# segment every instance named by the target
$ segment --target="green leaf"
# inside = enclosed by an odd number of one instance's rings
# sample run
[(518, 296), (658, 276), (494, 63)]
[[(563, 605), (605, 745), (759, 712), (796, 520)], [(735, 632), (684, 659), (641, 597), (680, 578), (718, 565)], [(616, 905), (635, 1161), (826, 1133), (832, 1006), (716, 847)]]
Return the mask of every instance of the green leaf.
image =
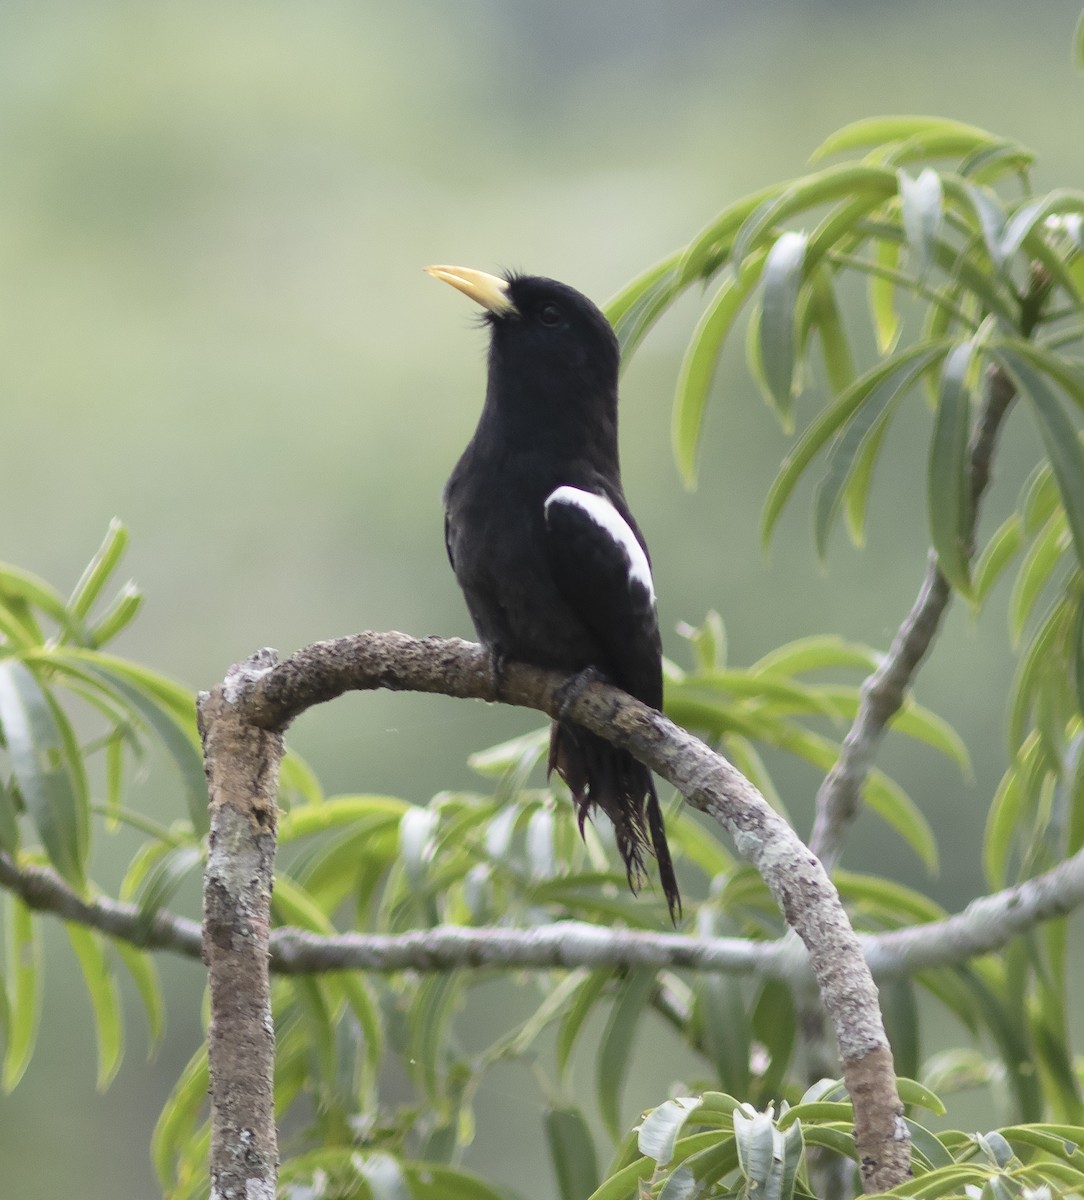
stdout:
[(76, 672), (105, 686), (118, 696), (139, 722), (155, 734), (173, 761), (181, 777), (190, 818), (198, 835), (206, 834), (209, 825), (206, 784), (195, 719), (195, 697), (189, 690), (142, 666), (98, 651), (63, 648), (37, 661), (46, 661), (60, 669)]
[(917, 139), (950, 136), (972, 147), (986, 146), (1001, 141), (992, 134), (978, 127), (941, 117), (917, 115), (892, 115), (865, 118), (847, 125), (831, 135), (813, 153), (810, 161), (817, 161), (837, 153), (865, 148), (880, 148), (890, 143), (913, 142)]
[(556, 1055), (559, 1079), (564, 1077), (573, 1048), (587, 1018), (600, 998), (606, 986), (614, 976), (614, 969), (604, 968), (592, 972), (584, 979), (571, 1006), (558, 1031), (556, 1046)]
[(790, 217), (836, 200), (856, 200), (863, 195), (871, 200), (887, 200), (897, 193), (896, 173), (883, 167), (867, 164), (844, 164), (827, 168), (794, 181), (781, 192), (771, 194), (749, 214), (736, 235), (732, 251), (734, 260), (739, 262), (765, 240), (776, 240), (773, 231)]
[(561, 1200), (582, 1200), (599, 1186), (599, 1171), (594, 1142), (588, 1122), (578, 1107), (548, 1108), (544, 1114), (546, 1138)]
[(1081, 193), (1064, 189), (1058, 189), (1021, 204), (1008, 220), (998, 249), (1002, 260), (1006, 261), (1016, 253), (1040, 223), (1049, 215), (1079, 212), (1084, 212), (1084, 197)]
[(85, 864), (89, 842), (85, 776), (81, 757), (68, 723), (23, 662), (11, 658), (0, 661), (0, 725), (3, 729), (15, 777), (29, 813), (52, 864), (81, 893), (85, 887)]
[(405, 1163), (404, 1168), (413, 1200), (508, 1200), (507, 1193), (497, 1189), (476, 1175), (463, 1170), (429, 1162), (419, 1163)]
[(847, 904), (860, 909), (863, 916), (872, 915), (877, 924), (891, 927), (932, 922), (944, 919), (947, 913), (940, 905), (914, 889), (879, 876), (837, 870), (833, 875)]
[(766, 545), (784, 505), (811, 461), (824, 446), (881, 387), (893, 395), (905, 389), (921, 374), (941, 359), (951, 348), (952, 342), (943, 340), (935, 343), (920, 342), (898, 353), (865, 373), (809, 425), (787, 457), (771, 486), (765, 503), (761, 526), (762, 539)]
[(904, 839), (931, 872), (936, 871), (938, 866), (938, 851), (935, 837), (929, 823), (921, 811), (903, 790), (880, 772), (874, 770), (868, 778), (864, 797), (867, 805)]
[(1065, 391), (1078, 407), (1084, 408), (1084, 364), (1043, 344), (1024, 339), (1000, 336), (994, 344), (1012, 351), (1026, 360), (1039, 372), (1046, 375)]
[(878, 987), (882, 1012), (892, 1051), (895, 1070), (909, 1076), (918, 1073), (920, 1058), (919, 1016), (914, 986), (910, 979), (900, 978), (880, 982)]
[(696, 456), (701, 436), (705, 411), (722, 345), (745, 301), (760, 277), (767, 255), (762, 251), (744, 261), (738, 271), (729, 271), (695, 328), (682, 361), (677, 382), (672, 421), (672, 441), (675, 458), (685, 485), (691, 488), (696, 483)]
[(116, 568), (125, 550), (128, 538), (126, 529), (118, 519), (114, 518), (110, 523), (105, 539), (83, 573), (68, 601), (68, 607), (73, 616), (81, 620), (85, 618), (98, 598), (103, 588)]
[(5, 957), (4, 976), (7, 986), (7, 1041), (0, 1080), (5, 1094), (13, 1091), (25, 1072), (35, 1047), (40, 1017), (42, 957), (39, 932), (31, 910), (21, 899), (10, 893), (6, 897)]
[(138, 899), (140, 907), (139, 926), (142, 931), (148, 931), (154, 918), (161, 909), (167, 906), (185, 881), (201, 868), (203, 861), (203, 849), (200, 843), (171, 847), (153, 863), (143, 879), (139, 891)]
[(1004, 266), (1003, 244), (1007, 217), (998, 196), (992, 190), (970, 182), (960, 180), (959, 193), (970, 205), (976, 217), (988, 253), (995, 267), (999, 270)]
[(995, 347), (993, 351), (1032, 406), (1049, 459), (1054, 471), (1071, 533), (1078, 563), (1084, 564), (1084, 454), (1077, 431), (1068, 417), (1061, 401), (1044, 376), (1019, 354), (1005, 347)]
[(118, 594), (114, 602), (90, 630), (89, 640), (94, 647), (105, 645), (112, 640), (132, 622), (142, 607), (143, 596), (133, 581), (129, 581)]
[(69, 921), (64, 923), (71, 946), (79, 962), (94, 1014), (98, 1060), (97, 1089), (103, 1092), (117, 1075), (123, 1055), (123, 1027), (121, 1010), (115, 980), (104, 951), (100, 934)]
[[(679, 256), (675, 256), (672, 260), (634, 300), (628, 308), (615, 320), (614, 331), (619, 343), (622, 365), (626, 364), (640, 343), (663, 313), (673, 302), (683, 287), (678, 277), (676, 263)], [(622, 305), (620, 296), (612, 307), (616, 309)]]
[(710, 973), (703, 976), (697, 989), (697, 1011), (706, 1053), (714, 1064), (718, 1083), (736, 1095), (748, 1095), (750, 1088), (750, 1053), (751, 1033), (740, 979), (734, 975)]
[(17, 611), (17, 618), (31, 644), (43, 645), (46, 639), (43, 630), (30, 610), (35, 607), (56, 623), (63, 637), (81, 644), (87, 639), (85, 627), (68, 609), (60, 595), (47, 583), (31, 573), (0, 562), (0, 608), (6, 607)]
[(751, 1016), (752, 1035), (763, 1045), (769, 1056), (769, 1063), (758, 1082), (758, 1092), (762, 1097), (773, 1098), (782, 1094), (798, 1034), (793, 995), (789, 986), (781, 980), (767, 980), (761, 985)]
[(455, 1009), (460, 1002), (463, 991), (463, 978), (459, 971), (429, 975), (418, 987), (415, 999), (407, 1018), (409, 1034), (409, 1060), (415, 1080), (432, 1105), (439, 1106), (443, 1100), (448, 1081), (447, 1064), (449, 1053), (447, 1042), (447, 1031)]
[(163, 1191), (172, 1195), (171, 1185), (175, 1176), (175, 1166), (183, 1161), (187, 1148), (193, 1143), (198, 1120), (209, 1091), (210, 1082), (206, 1046), (202, 1045), (187, 1063), (165, 1104), (154, 1128), (151, 1145), (151, 1158)]
[(399, 1162), (393, 1155), (385, 1151), (370, 1151), (356, 1156), (355, 1161), (357, 1171), (365, 1182), (371, 1200), (413, 1200), (414, 1194)]
[(878, 354), (883, 357), (892, 353), (897, 346), (902, 326), (902, 322), (896, 306), (896, 291), (897, 285), (893, 276), (898, 274), (902, 247), (899, 242), (878, 238), (874, 251), (874, 262), (879, 269), (870, 273), (868, 286), (869, 292), (869, 305), (875, 332)]
[(649, 268), (627, 285), (603, 307), (610, 324), (616, 327), (645, 295), (670, 276), (681, 257), (680, 252), (668, 256), (660, 262)]
[(14, 856), (18, 853), (20, 843), (18, 823), (18, 814), (19, 808), (15, 792), (0, 775), (0, 848)]
[(672, 1159), (675, 1145), (686, 1124), (703, 1102), (702, 1096), (684, 1096), (670, 1099), (649, 1112), (641, 1124), (638, 1135), (638, 1146), (640, 1153), (655, 1160), (660, 1167), (667, 1165)]
[(834, 393), (842, 393), (853, 383), (855, 372), (853, 356), (843, 319), (829, 273), (823, 269), (815, 271), (811, 279), (811, 318), (819, 336), (822, 355), (829, 384)]
[(939, 383), (939, 401), (932, 435), (927, 479), (930, 531), (940, 570), (957, 591), (970, 597), (971, 587), (969, 564), (971, 551), (972, 517), (968, 463), (968, 445), (971, 420), (971, 397), (977, 346), (972, 339), (951, 348), (943, 363)]
[(153, 956), (119, 940), (113, 943), (113, 947), (133, 979), (147, 1015), (149, 1054), (153, 1054), (161, 1040), (165, 1025), (165, 1011)]
[(1016, 577), (1010, 601), (1010, 628), (1014, 644), (1018, 643), (1036, 604), (1068, 544), (1068, 535), (1063, 512), (1056, 512), (1051, 517), (1024, 557)]
[(608, 1176), (596, 1190), (589, 1196), (587, 1200), (626, 1200), (630, 1197), (638, 1197), (640, 1193), (640, 1184), (652, 1176), (655, 1165), (652, 1159), (639, 1156), (636, 1160)]
[(779, 236), (768, 253), (763, 270), (763, 287), (759, 328), (759, 344), (767, 385), (785, 427), (789, 427), (791, 422), (795, 361), (795, 307), (803, 274), (807, 237), (806, 233), (787, 231)]
[(605, 1124), (616, 1140), (621, 1128), (620, 1107), (624, 1083), (635, 1043), (634, 1031), (655, 983), (655, 971), (643, 969), (631, 971), (623, 983), (611, 1010), (601, 1042), (597, 1063), (596, 1090), (600, 1114)]
[(878, 665), (879, 657), (872, 649), (859, 643), (846, 641), (836, 635), (812, 635), (790, 642), (768, 653), (749, 668), (751, 674), (763, 671), (787, 675), (797, 675), (824, 669), (850, 668), (871, 671)]
[(1078, 70), (1084, 70), (1084, 11), (1078, 19), (1073, 35), (1072, 50), (1073, 61)]
[[(904, 388), (882, 386), (875, 389), (864, 405), (834, 439), (826, 463), (824, 473), (816, 485), (814, 505), (814, 537), (818, 556), (823, 561), (826, 556), (828, 538), (837, 516), (844, 496), (848, 491), (856, 471), (861, 467), (867, 480), (871, 478), (874, 455), (881, 445), (888, 426), (904, 393)], [(858, 513), (860, 522), (864, 520), (865, 500), (862, 496)]]
[(991, 887), (998, 888), (1005, 886), (1009, 856), (1012, 850), (1015, 831), (1026, 797), (1017, 767), (1013, 765), (1005, 772), (996, 791), (988, 813), (983, 843), (983, 855), (984, 873)]
[(984, 603), (997, 580), (1019, 549), (1023, 539), (1022, 521), (1018, 513), (1012, 513), (1002, 524), (987, 543), (975, 562), (972, 574), (972, 593), (974, 602), (977, 606)]
[(943, 195), (940, 177), (932, 168), (926, 167), (915, 179), (902, 170), (897, 174), (904, 230), (916, 263), (916, 274), (920, 280), (925, 278), (933, 261), (935, 243), (938, 239), (943, 219)]

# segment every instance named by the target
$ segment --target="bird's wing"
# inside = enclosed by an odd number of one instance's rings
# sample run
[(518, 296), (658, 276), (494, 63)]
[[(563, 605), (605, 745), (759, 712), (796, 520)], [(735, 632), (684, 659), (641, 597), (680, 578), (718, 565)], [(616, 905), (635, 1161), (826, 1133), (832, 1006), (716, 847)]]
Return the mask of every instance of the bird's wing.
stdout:
[(605, 495), (564, 484), (551, 492), (544, 502), (548, 557), (556, 584), (567, 603), (590, 630), (605, 652), (605, 661), (595, 664), (627, 691), (655, 707), (661, 706), (661, 652), (653, 582), (647, 552), (630, 516)]

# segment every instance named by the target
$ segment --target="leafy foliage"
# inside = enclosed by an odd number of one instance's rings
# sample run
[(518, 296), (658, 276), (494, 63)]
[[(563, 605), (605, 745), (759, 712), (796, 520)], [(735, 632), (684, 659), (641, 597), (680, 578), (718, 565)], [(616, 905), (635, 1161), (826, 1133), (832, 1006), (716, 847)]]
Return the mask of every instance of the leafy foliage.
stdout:
[[(851, 1107), (841, 1083), (825, 1081), (808, 1090), (793, 1107), (783, 1102), (776, 1118), (773, 1106), (762, 1111), (727, 1094), (712, 1092), (674, 1098), (648, 1112), (615, 1160), (607, 1179), (592, 1195), (590, 1200), (618, 1200), (650, 1194), (664, 1200), (685, 1196), (730, 1197), (772, 1196), (782, 1200), (813, 1194), (804, 1155), (807, 1148), (855, 1162)], [(918, 1107), (943, 1117), (946, 1108), (934, 1093), (911, 1080), (900, 1079), (900, 1093), (908, 1107), (907, 1121), (914, 1148), (914, 1179), (885, 1194), (912, 1197), (1046, 1197), (1077, 1195), (1084, 1182), (1084, 1127), (1020, 1125), (985, 1133), (966, 1134), (955, 1130), (936, 1134), (914, 1118)]]

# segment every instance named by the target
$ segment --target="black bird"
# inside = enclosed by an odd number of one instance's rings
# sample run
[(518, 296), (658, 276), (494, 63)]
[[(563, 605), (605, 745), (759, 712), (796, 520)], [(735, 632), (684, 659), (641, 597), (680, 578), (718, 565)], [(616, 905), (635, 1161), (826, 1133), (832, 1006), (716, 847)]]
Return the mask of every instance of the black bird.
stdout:
[[(571, 674), (596, 673), (656, 709), (662, 705), (661, 647), (649, 558), (644, 540), (628, 508), (620, 478), (617, 423), (619, 347), (602, 311), (575, 289), (550, 279), (513, 273), (503, 278), (460, 267), (434, 266), (426, 270), (483, 306), (490, 333), (487, 391), (478, 427), (448, 481), (444, 495), (446, 549), (477, 632), (499, 668), (509, 658)], [(564, 780), (577, 803), (580, 829), (595, 806), (611, 819), (631, 889), (636, 892), (646, 876), (644, 851), (653, 848), (672, 920), (680, 914), (681, 903), (652, 774), (629, 754), (565, 719), (552, 726), (549, 764)]]

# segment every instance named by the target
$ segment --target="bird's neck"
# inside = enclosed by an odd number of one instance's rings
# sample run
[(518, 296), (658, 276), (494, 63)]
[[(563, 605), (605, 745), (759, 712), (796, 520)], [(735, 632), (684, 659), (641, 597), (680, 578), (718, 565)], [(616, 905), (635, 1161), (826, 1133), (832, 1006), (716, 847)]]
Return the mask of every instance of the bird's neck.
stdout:
[(617, 405), (616, 389), (596, 396), (565, 393), (559, 396), (548, 390), (535, 390), (528, 381), (511, 395), (506, 386), (499, 391), (490, 384), (476, 436), (490, 447), (518, 454), (544, 455), (557, 460), (589, 462), (592, 467), (606, 475), (619, 476)]

